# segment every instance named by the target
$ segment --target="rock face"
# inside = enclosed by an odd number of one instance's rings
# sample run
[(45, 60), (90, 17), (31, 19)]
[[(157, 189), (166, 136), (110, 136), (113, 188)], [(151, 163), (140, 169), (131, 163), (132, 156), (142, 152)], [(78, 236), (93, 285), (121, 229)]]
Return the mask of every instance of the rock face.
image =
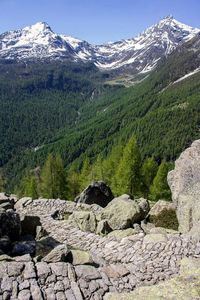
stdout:
[[(123, 195), (119, 197), (114, 199), (102, 210), (101, 215), (101, 219), (106, 219), (109, 225), (112, 230), (119, 230), (128, 228), (133, 226), (133, 224), (140, 221), (144, 219), (147, 214), (149, 210), (147, 207), (148, 207), (148, 202), (147, 200), (141, 199), (141, 203), (139, 200), (135, 201), (131, 199), (128, 195)], [(144, 202), (146, 201), (146, 205)]]
[(175, 163), (175, 169), (168, 174), (168, 183), (171, 189), (172, 193), (173, 200), (177, 207), (177, 216), (179, 223), (179, 230), (183, 233), (190, 232), (192, 237), (194, 233), (200, 237), (199, 229), (200, 219), (200, 204), (199, 200), (200, 190), (200, 140), (196, 140), (191, 146), (182, 153)]
[(101, 181), (97, 181), (99, 182), (94, 182), (87, 187), (75, 200), (78, 203), (83, 203), (91, 205), (92, 204), (97, 204), (103, 207), (107, 206), (107, 205), (114, 197), (112, 193), (110, 188), (103, 182)]
[(163, 200), (159, 200), (151, 209), (148, 216), (149, 216), (149, 221), (158, 227), (162, 227), (170, 229), (177, 230), (178, 228), (178, 222), (176, 214), (176, 208), (174, 203), (168, 202)]

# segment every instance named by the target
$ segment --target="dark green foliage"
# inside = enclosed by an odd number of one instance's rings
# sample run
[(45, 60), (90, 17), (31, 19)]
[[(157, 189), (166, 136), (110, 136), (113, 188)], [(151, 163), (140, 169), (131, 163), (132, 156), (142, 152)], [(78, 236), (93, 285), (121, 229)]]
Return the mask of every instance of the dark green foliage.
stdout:
[(140, 151), (135, 138), (131, 138), (128, 142), (126, 146), (124, 148), (123, 153), (114, 177), (115, 177), (115, 185), (112, 186), (113, 192), (117, 195), (128, 194), (131, 196), (137, 195), (140, 193), (141, 189), (141, 181), (140, 174), (141, 162), (141, 158)]
[(49, 154), (41, 173), (41, 195), (46, 198), (54, 199), (58, 198), (62, 199), (66, 199), (67, 195), (67, 190), (66, 175), (61, 157), (58, 155), (54, 156), (51, 154)]
[(3, 172), (0, 168), (0, 192), (5, 192), (5, 182), (3, 174)]
[(152, 158), (146, 158), (143, 164), (141, 169), (142, 187), (143, 192), (145, 197), (148, 197), (150, 187), (155, 177), (158, 170), (158, 166), (154, 159)]
[(172, 168), (173, 167), (171, 163), (168, 163), (164, 161), (160, 164), (156, 175), (151, 186), (150, 187), (150, 193), (149, 198), (154, 201), (156, 201), (160, 199), (171, 200), (171, 194), (167, 181), (167, 175), (168, 173)]

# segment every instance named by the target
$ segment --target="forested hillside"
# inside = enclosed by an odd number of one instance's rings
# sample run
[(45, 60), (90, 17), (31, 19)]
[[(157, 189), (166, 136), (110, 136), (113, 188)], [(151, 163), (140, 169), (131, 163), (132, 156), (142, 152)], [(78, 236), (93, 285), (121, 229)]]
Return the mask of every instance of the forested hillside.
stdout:
[[(4, 118), (2, 125), (2, 132), (6, 133), (1, 146), (1, 161), (10, 186), (16, 185), (23, 176), (25, 171), (43, 165), (49, 152), (54, 153), (59, 153), (64, 161), (65, 167), (69, 167), (73, 161), (80, 170), (83, 161), (88, 157), (93, 163), (100, 153), (104, 158), (109, 153), (115, 143), (124, 145), (131, 136), (135, 136), (140, 147), (142, 160), (153, 155), (158, 163), (163, 159), (174, 160), (187, 145), (200, 136), (199, 130), (200, 118), (200, 73), (196, 73), (180, 81), (176, 80), (198, 68), (200, 64), (199, 57), (199, 35), (191, 41), (179, 48), (168, 58), (161, 61), (159, 67), (147, 78), (140, 83), (129, 88), (121, 87), (110, 87), (103, 85), (103, 81), (107, 79), (108, 75), (98, 72), (93, 65), (85, 65), (77, 67), (72, 66), (73, 70), (65, 66), (58, 65), (52, 76), (52, 70), (42, 66), (40, 77), (37, 69), (30, 67), (31, 75), (14, 73), (10, 65), (13, 76), (18, 76), (18, 85), (12, 95), (12, 79), (9, 88), (2, 89), (1, 113)], [(1, 81), (2, 87), (6, 79), (5, 76)], [(13, 139), (7, 140), (8, 135)], [(22, 140), (24, 145), (19, 145)]]

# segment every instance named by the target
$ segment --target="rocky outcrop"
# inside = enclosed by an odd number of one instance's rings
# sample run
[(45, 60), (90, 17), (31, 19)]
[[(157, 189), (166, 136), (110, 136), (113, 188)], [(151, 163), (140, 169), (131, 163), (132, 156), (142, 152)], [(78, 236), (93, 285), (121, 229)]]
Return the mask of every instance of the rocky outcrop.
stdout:
[(103, 207), (107, 206), (107, 205), (114, 197), (112, 193), (110, 188), (103, 182), (101, 181), (97, 181), (99, 182), (94, 182), (87, 187), (75, 200), (75, 202), (79, 203), (83, 203), (91, 205), (92, 204), (97, 204)]
[(178, 222), (176, 214), (176, 208), (174, 203), (162, 200), (157, 201), (155, 204), (151, 209), (148, 215), (148, 216), (150, 223), (152, 223), (157, 227), (162, 227), (170, 229), (177, 230), (178, 228)]
[(200, 190), (200, 140), (197, 140), (187, 149), (182, 153), (175, 163), (175, 169), (169, 173), (168, 178), (168, 182), (171, 189), (172, 193), (173, 200), (177, 208), (177, 216), (179, 224), (179, 229), (182, 233), (186, 233), (190, 232), (190, 236), (200, 239), (199, 224), (200, 226), (200, 204), (199, 200)]
[(141, 200), (133, 200), (127, 195), (123, 195), (119, 197), (114, 199), (102, 210), (101, 215), (101, 219), (103, 220), (107, 220), (109, 227), (113, 230), (118, 230), (125, 229), (131, 227), (133, 227), (133, 224), (143, 220), (148, 213), (149, 212), (149, 208), (148, 201), (142, 198)]

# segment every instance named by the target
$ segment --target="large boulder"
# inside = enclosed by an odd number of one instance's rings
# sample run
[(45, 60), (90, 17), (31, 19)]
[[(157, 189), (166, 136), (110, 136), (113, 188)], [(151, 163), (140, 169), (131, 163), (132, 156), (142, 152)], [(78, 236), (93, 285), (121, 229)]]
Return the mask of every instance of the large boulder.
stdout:
[(110, 188), (102, 181), (98, 181), (90, 184), (75, 200), (78, 203), (83, 203), (91, 205), (92, 204), (97, 204), (101, 206), (101, 207), (105, 207), (114, 197)]
[[(102, 210), (101, 214), (101, 218), (102, 220), (106, 219), (110, 228), (113, 230), (119, 230), (128, 228), (133, 226), (133, 224), (139, 222), (145, 218), (148, 213), (149, 209), (147, 208), (148, 206), (148, 201), (143, 199), (142, 197), (141, 202), (140, 202), (138, 198), (136, 201), (131, 199), (129, 195), (123, 195), (119, 197), (114, 199)], [(146, 205), (144, 202), (146, 201)]]
[(176, 208), (174, 203), (165, 201), (163, 200), (159, 200), (151, 209), (148, 216), (149, 216), (149, 221), (158, 227), (162, 227), (170, 229), (177, 230), (178, 228), (178, 222), (176, 214)]
[(177, 216), (179, 224), (179, 229), (182, 233), (186, 233), (190, 232), (193, 238), (193, 234), (200, 236), (199, 230), (200, 220), (200, 203), (199, 199), (200, 193), (200, 140), (196, 140), (191, 146), (182, 153), (175, 163), (175, 169), (168, 174), (168, 183), (171, 189), (172, 193), (172, 197), (175, 204), (177, 208)]

